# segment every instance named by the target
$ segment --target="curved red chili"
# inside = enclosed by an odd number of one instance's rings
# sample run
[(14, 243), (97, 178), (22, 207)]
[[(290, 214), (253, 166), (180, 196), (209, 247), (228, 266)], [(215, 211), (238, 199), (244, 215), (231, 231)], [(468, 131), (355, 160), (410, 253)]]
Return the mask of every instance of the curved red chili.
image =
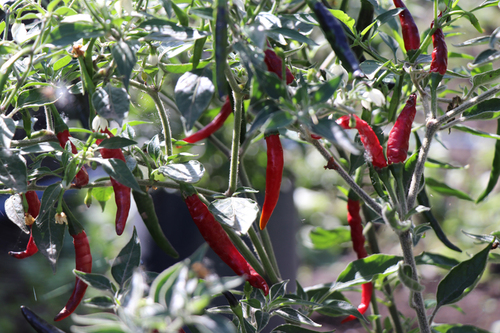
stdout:
[(28, 204), (28, 210), (25, 214), (25, 222), (30, 228), (30, 237), (25, 250), (20, 252), (16, 252), (10, 251), (9, 254), (15, 258), (19, 259), (23, 259), (31, 256), (38, 252), (38, 249), (34, 241), (32, 233), (32, 225), (34, 221), (39, 214), (41, 204), (37, 194), (36, 195), (36, 191), (28, 191), (22, 195), (24, 195)]
[[(445, 37), (442, 29), (438, 27), (432, 36), (433, 44), (432, 60), (431, 63), (430, 72), (437, 72), (443, 76), (446, 72), (447, 68), (448, 58), (447, 46), (445, 41)], [(431, 30), (434, 25), (434, 20), (431, 25)], [(442, 16), (441, 12), (438, 17)]]
[[(76, 235), (72, 235), (75, 252), (75, 269), (87, 273), (91, 273), (92, 267), (92, 259), (89, 242), (86, 234), (83, 230)], [(59, 321), (65, 319), (72, 313), (73, 313), (80, 303), (84, 296), (88, 285), (77, 277), (76, 280), (73, 292), (65, 306), (54, 319), (54, 321)]]
[(232, 109), (229, 96), (225, 102), (221, 109), (220, 113), (208, 124), (206, 126), (195, 133), (183, 139), (183, 141), (190, 143), (194, 143), (202, 140), (208, 137), (218, 130), (222, 126), (233, 110)]
[[(382, 146), (381, 146), (378, 138), (373, 130), (369, 124), (355, 115), (353, 115), (356, 122), (355, 127), (359, 133), (360, 139), (365, 149), (367, 157), (367, 160), (371, 162), (375, 168), (381, 169), (387, 167), (387, 162), (385, 158)], [(342, 128), (347, 129), (351, 129), (349, 116), (342, 116), (336, 121)]]
[[(358, 259), (364, 258), (368, 255), (364, 246), (365, 240), (360, 212), (360, 201), (348, 198), (347, 204), (348, 212), (347, 218), (351, 233), (351, 237), (353, 244), (353, 248), (357, 255)], [(362, 285), (362, 293), (361, 302), (357, 309), (362, 314), (364, 314), (368, 308), (371, 300), (373, 288), (373, 284), (370, 282)], [(351, 314), (340, 323), (348, 322), (357, 318)]]
[(387, 158), (389, 164), (396, 163), (403, 163), (406, 159), (409, 146), (409, 141), (412, 125), (416, 112), (416, 94), (412, 93), (407, 101), (405, 106), (396, 121), (389, 135), (387, 147)]
[[(115, 180), (114, 178), (110, 177), (113, 188), (115, 195), (115, 202), (117, 206), (116, 219), (115, 218), (116, 231), (117, 235), (121, 235), (123, 233), (128, 217), (131, 204), (131, 196), (130, 198), (131, 189)], [(116, 158), (121, 160), (125, 163), (125, 158), (121, 149), (114, 149), (102, 148), (100, 151), (103, 158), (107, 159)], [(113, 137), (113, 134), (106, 128), (100, 132)], [(97, 146), (104, 140), (99, 138), (96, 142)]]
[[(276, 54), (274, 50), (270, 49), (266, 49), (264, 52), (265, 54), (264, 61), (267, 66), (268, 71), (271, 72), (275, 73), (281, 80), (282, 78), (282, 59)], [(291, 72), (287, 66), (286, 68), (286, 84), (288, 85), (293, 82), (294, 78), (293, 74)]]
[(418, 28), (411, 14), (404, 4), (402, 0), (393, 0), (394, 4), (397, 8), (404, 8), (404, 10), (399, 13), (399, 15), (403, 37), (405, 47), (406, 51), (414, 50), (419, 49), (420, 45), (420, 37), (419, 33)]
[(262, 290), (266, 296), (269, 292), (269, 288), (266, 282), (250, 265), (238, 251), (231, 241), (222, 227), (215, 219), (206, 205), (202, 202), (193, 188), (187, 184), (182, 184), (181, 189), (185, 202), (194, 221), (204, 239), (212, 249), (237, 275), (242, 276), (254, 287)]
[(279, 198), (284, 164), (283, 149), (279, 138), (279, 134), (272, 134), (267, 136), (266, 135), (267, 153), (266, 182), (265, 198), (260, 219), (260, 229), (263, 230), (266, 226), (275, 208)]

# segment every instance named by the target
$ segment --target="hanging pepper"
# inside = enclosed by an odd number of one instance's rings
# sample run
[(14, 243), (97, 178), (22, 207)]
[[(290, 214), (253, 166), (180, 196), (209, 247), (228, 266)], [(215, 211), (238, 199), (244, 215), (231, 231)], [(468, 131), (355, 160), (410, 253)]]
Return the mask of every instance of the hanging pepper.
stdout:
[(260, 229), (263, 230), (266, 226), (275, 208), (279, 198), (284, 164), (283, 153), (283, 149), (279, 137), (279, 133), (266, 136), (267, 152), (266, 183), (265, 198), (260, 219)]
[[(368, 123), (357, 116), (353, 115), (355, 120), (355, 124), (354, 128), (358, 130), (361, 141), (365, 149), (368, 161), (372, 163), (375, 168), (381, 169), (387, 167), (387, 162), (384, 155), (383, 149), (376, 134)], [(350, 123), (352, 121), (349, 115), (340, 117), (336, 122), (344, 129), (349, 129), (353, 128)]]
[(19, 259), (23, 259), (31, 256), (38, 252), (38, 249), (34, 241), (32, 233), (32, 225), (34, 221), (38, 215), (40, 210), (40, 201), (35, 191), (28, 191), (22, 195), (26, 198), (26, 200), (28, 207), (27, 213), (25, 213), (25, 224), (29, 226), (30, 230), (30, 237), (25, 250), (20, 252), (16, 252), (10, 251), (9, 254), (15, 258)]
[(237, 275), (242, 276), (254, 287), (262, 290), (266, 296), (269, 292), (269, 288), (265, 280), (257, 273), (237, 250), (220, 224), (215, 219), (205, 204), (199, 198), (194, 187), (188, 184), (181, 183), (181, 191), (182, 195), (191, 215), (201, 234), (205, 240), (212, 249)]
[(350, 47), (346, 36), (341, 24), (337, 18), (331, 14), (331, 13), (320, 1), (312, 0), (314, 1), (307, 2), (315, 14), (321, 29), (336, 55), (348, 72), (352, 72), (355, 77), (363, 77), (364, 75), (359, 65), (358, 59)]
[(403, 163), (406, 159), (409, 146), (409, 139), (411, 132), (412, 125), (416, 112), (416, 94), (412, 93), (407, 101), (405, 106), (396, 121), (390, 132), (387, 147), (387, 158), (389, 164), (398, 163)]
[[(265, 54), (264, 61), (267, 66), (268, 71), (277, 74), (277, 75), (281, 80), (282, 78), (282, 59), (276, 54), (274, 50), (270, 49), (266, 49), (264, 52)], [(286, 84), (288, 85), (293, 82), (294, 78), (293, 74), (291, 72), (287, 66), (286, 71)]]
[[(52, 114), (54, 118), (55, 132), (61, 147), (65, 148), (68, 141), (70, 141), (71, 148), (72, 154), (77, 154), (78, 152), (75, 145), (69, 140), (70, 135), (68, 126), (65, 123), (59, 114), (55, 107), (51, 106)], [(88, 184), (89, 180), (89, 176), (84, 166), (78, 172), (75, 177), (74, 182), (74, 187), (80, 188)]]
[[(117, 236), (123, 233), (127, 220), (130, 208), (131, 203), (130, 192), (131, 192), (130, 188), (122, 184), (117, 181), (112, 177), (110, 177), (114, 192), (115, 196), (115, 200), (117, 208), (115, 223)], [(114, 158), (119, 159), (125, 162), (125, 158), (121, 149), (115, 149), (103, 148), (100, 150), (102, 158), (109, 159)], [(113, 137), (113, 135), (106, 126), (106, 129), (101, 129), (100, 132), (106, 134), (110, 137)], [(97, 146), (104, 140), (99, 138), (96, 142)]]
[(393, 0), (394, 4), (397, 8), (404, 8), (404, 10), (399, 13), (399, 15), (403, 37), (405, 47), (406, 51), (415, 50), (419, 49), (420, 45), (420, 38), (417, 26), (414, 21), (413, 17), (409, 11), (406, 7), (402, 0)]
[(190, 143), (195, 143), (204, 139), (208, 137), (218, 130), (222, 126), (233, 110), (231, 104), (229, 96), (228, 95), (224, 104), (221, 109), (220, 113), (208, 124), (206, 126), (195, 133), (183, 139), (183, 141)]
[[(348, 212), (347, 220), (351, 231), (351, 237), (353, 244), (353, 248), (357, 255), (358, 259), (364, 258), (368, 255), (364, 246), (365, 238), (363, 235), (363, 228), (360, 213), (360, 201), (348, 198), (347, 204)], [(371, 300), (373, 288), (372, 282), (369, 282), (362, 285), (362, 293), (361, 302), (357, 309), (362, 314), (364, 314), (368, 308)], [(353, 320), (357, 317), (350, 315), (340, 323), (345, 323)]]
[[(448, 58), (447, 46), (445, 41), (445, 37), (442, 29), (438, 27), (432, 36), (433, 46), (434, 48), (432, 54), (432, 59), (431, 63), (430, 72), (437, 72), (442, 75), (446, 74)], [(431, 24), (431, 30), (434, 25), (434, 20)], [(442, 17), (442, 13), (440, 13), (438, 18)]]

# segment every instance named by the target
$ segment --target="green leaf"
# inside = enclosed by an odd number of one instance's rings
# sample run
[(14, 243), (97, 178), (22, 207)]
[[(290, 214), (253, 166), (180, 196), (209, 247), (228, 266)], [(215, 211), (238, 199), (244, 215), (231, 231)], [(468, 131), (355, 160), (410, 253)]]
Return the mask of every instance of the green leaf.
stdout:
[(14, 121), (10, 118), (8, 118), (1, 114), (0, 119), (0, 148), (10, 148), (12, 138), (14, 137), (16, 126)]
[(273, 38), (273, 34), (280, 34), (290, 39), (298, 42), (307, 44), (311, 46), (315, 46), (318, 45), (315, 41), (305, 36), (299, 32), (298, 31), (287, 28), (279, 27), (273, 27), (272, 29), (266, 30), (264, 31), (267, 33)]
[(255, 68), (255, 76), (261, 89), (272, 98), (277, 100), (283, 97), (283, 98), (287, 95), (285, 87), (282, 80), (275, 74), (259, 68)]
[(275, 284), (270, 288), (270, 297), (271, 301), (275, 300), (280, 297), (282, 297), (285, 295), (286, 291), (286, 287), (289, 281), (290, 280), (286, 280)]
[(327, 300), (322, 306), (313, 308), (315, 311), (323, 315), (335, 317), (338, 316), (346, 316), (352, 315), (359, 319), (363, 320), (363, 317), (357, 309), (357, 308), (352, 305), (348, 302), (341, 300), (332, 299), (334, 300)]
[(500, 117), (500, 98), (493, 98), (488, 100), (487, 100), (475, 105), (471, 108), (463, 112), (462, 116), (467, 120), (489, 120), (494, 119)]
[(416, 263), (418, 265), (426, 264), (427, 265), (431, 265), (446, 269), (450, 269), (460, 263), (457, 259), (451, 258), (438, 254), (426, 252), (421, 252), (423, 253), (415, 257)]
[(450, 196), (454, 196), (461, 199), (469, 201), (474, 201), (467, 194), (461, 191), (452, 188), (447, 185), (432, 178), (426, 178), (425, 182), (426, 182), (427, 187), (428, 186), (433, 190), (443, 195)]
[(412, 270), (411, 266), (407, 265), (404, 264), (403, 261), (400, 261), (398, 267), (398, 277), (400, 282), (405, 286), (411, 290), (417, 292), (421, 292), (426, 288), (412, 278)]
[(107, 119), (112, 119), (116, 121), (121, 125), (126, 114), (129, 110), (130, 104), (129, 96), (125, 89), (121, 88), (117, 88), (107, 84), (105, 88), (100, 88), (93, 94), (92, 98), (92, 102), (96, 110), (97, 114)]
[(488, 63), (490, 63), (500, 58), (500, 51), (499, 51), (492, 49), (488, 49), (484, 51), (483, 51), (476, 57), (472, 63), (472, 66), (479, 66)]
[(59, 59), (54, 63), (52, 67), (54, 71), (57, 71), (62, 68), (68, 65), (73, 59), (71, 56), (67, 55)]
[(490, 38), (490, 36), (479, 36), (481, 37), (476, 37), (468, 40), (464, 42), (457, 44), (452, 44), (453, 46), (458, 47), (471, 46), (487, 44), (489, 42)]
[(320, 227), (316, 227), (310, 232), (309, 236), (315, 249), (327, 249), (349, 241), (351, 240), (351, 237), (349, 228), (343, 227), (327, 230)]
[(436, 297), (437, 303), (436, 309), (444, 305), (455, 303), (467, 295), (476, 285), (479, 281), (485, 269), (489, 251), (491, 248), (491, 244), (488, 244), (484, 249), (472, 257), (472, 258), (462, 262), (451, 269), (449, 273), (441, 280), (438, 286)]
[(209, 209), (218, 221), (229, 226), (233, 229), (242, 234), (246, 234), (248, 230), (257, 217), (259, 212), (259, 208), (256, 202), (250, 199), (237, 197), (230, 197), (230, 198), (214, 200), (209, 206)]
[(170, 1), (170, 4), (176, 15), (178, 20), (179, 20), (180, 25), (184, 27), (188, 27), (189, 25), (189, 18), (187, 14), (180, 8), (177, 5), (174, 1)]
[(21, 229), (24, 233), (28, 234), (29, 230), (25, 222), (25, 216), (23, 204), (23, 200), (20, 194), (14, 194), (5, 200), (4, 207), (5, 213), (9, 219)]
[(345, 13), (344, 11), (340, 10), (328, 9), (332, 14), (334, 16), (340, 21), (345, 24), (349, 28), (351, 32), (355, 32), (354, 31), (355, 20)]
[[(478, 203), (484, 200), (491, 192), (495, 187), (497, 183), (500, 176), (500, 140), (497, 140), (495, 144), (495, 151), (493, 160), (492, 167), (488, 183), (486, 188), (480, 195), (476, 201)], [(500, 135), (500, 118), (497, 121), (497, 135)]]
[(398, 264), (402, 257), (382, 254), (375, 254), (365, 258), (353, 261), (341, 272), (337, 279), (337, 283), (334, 287), (334, 290), (340, 290), (355, 285), (372, 281), (373, 278), (380, 276), (387, 276), (396, 272), (398, 268)]
[(19, 193), (27, 191), (27, 174), (26, 161), (18, 154), (13, 154), (13, 152), (6, 148), (0, 147), (0, 181), (5, 187), (10, 188)]
[(176, 104), (182, 115), (185, 120), (186, 129), (191, 129), (199, 118), (209, 105), (214, 94), (215, 88), (211, 80), (211, 72), (206, 69), (201, 69), (183, 74), (178, 80), (174, 89)]
[(200, 316), (191, 316), (189, 319), (190, 323), (194, 324), (195, 327), (202, 333), (216, 332), (219, 333), (235, 333), (237, 332), (236, 328), (230, 320), (222, 316), (218, 315), (210, 314)]
[(342, 75), (334, 78), (321, 85), (319, 88), (314, 91), (309, 93), (309, 97), (312, 104), (317, 104), (326, 102), (331, 98), (338, 88), (342, 80)]
[(112, 283), (106, 276), (99, 274), (91, 273), (87, 273), (76, 270), (73, 270), (73, 272), (76, 276), (82, 280), (88, 285), (94, 288), (105, 291), (108, 291), (113, 294), (116, 288), (115, 289)]
[(443, 325), (434, 326), (432, 327), (433, 331), (435, 331), (441, 333), (490, 333), (492, 332), (473, 326), (469, 325), (455, 324), (441, 324)]
[(482, 131), (463, 125), (454, 125), (453, 128), (467, 133), (481, 137), (489, 138), (493, 139), (500, 140), (500, 135), (489, 133)]
[(136, 145), (137, 143), (136, 141), (125, 138), (123, 137), (116, 136), (108, 138), (107, 138), (102, 141), (99, 145), (100, 148), (114, 149), (118, 149), (126, 147), (133, 145)]
[(463, 13), (465, 16), (476, 29), (479, 33), (483, 33), (483, 29), (482, 29), (478, 20), (475, 15), (470, 12), (465, 12)]
[(261, 310), (257, 310), (255, 313), (255, 319), (257, 326), (257, 331), (259, 331), (263, 329), (269, 322), (270, 316), (270, 314)]
[(331, 142), (339, 145), (348, 151), (352, 154), (356, 155), (360, 155), (361, 151), (354, 145), (346, 133), (333, 119), (329, 119), (326, 117), (319, 119), (318, 124), (314, 124), (310, 127), (314, 133), (319, 135)]
[(56, 26), (50, 33), (47, 38), (45, 42), (47, 44), (51, 44), (57, 47), (70, 45), (78, 40), (83, 38), (87, 38), (100, 37), (105, 35), (105, 31), (102, 30), (90, 23), (78, 22), (74, 23), (62, 23)]
[(33, 236), (36, 244), (39, 250), (50, 262), (53, 271), (55, 274), (57, 260), (62, 249), (66, 225), (55, 223), (55, 218), (56, 210), (54, 206), (58, 201), (63, 190), (60, 182), (55, 184), (51, 185), (44, 191), (41, 202), (40, 212), (32, 229)]
[(304, 324), (316, 327), (321, 327), (321, 325), (315, 322), (297, 310), (294, 309), (289, 307), (284, 307), (286, 308), (281, 308), (273, 312), (273, 313), (290, 322), (298, 324)]
[(44, 93), (45, 88), (40, 88), (36, 89), (31, 89), (22, 91), (19, 95), (17, 101), (17, 107), (21, 108), (34, 107), (39, 107), (50, 104), (54, 103), (58, 96), (55, 94), (50, 94)]
[(197, 64), (196, 68), (194, 68), (194, 67), (193, 63), (177, 64), (168, 64), (160, 63), (159, 66), (166, 72), (168, 72), (176, 74), (183, 74), (187, 72), (192, 71), (193, 69), (202, 69), (211, 63), (211, 61), (202, 61)]
[(463, 230), (462, 229), (462, 233), (471, 238), (482, 243), (490, 243), (494, 241), (496, 237), (493, 235), (480, 235), (469, 233)]
[(118, 72), (123, 76), (123, 82), (126, 89), (128, 90), (129, 81), (133, 68), (137, 61), (134, 51), (129, 44), (122, 40), (121, 40), (115, 44), (111, 51), (113, 58), (117, 65)]
[[(285, 325), (276, 326), (278, 327), (274, 328), (272, 332), (279, 333), (313, 333), (317, 332), (316, 330), (312, 330), (302, 327), (290, 324), (283, 324)], [(326, 333), (331, 333), (335, 332), (335, 330), (332, 330), (328, 331), (323, 331)]]
[(500, 69), (495, 69), (497, 70), (493, 70), (474, 75), (472, 78), (472, 82), (474, 87), (478, 87), (478, 86), (497, 81), (500, 77)]
[(97, 296), (92, 298), (84, 300), (83, 304), (90, 307), (102, 309), (111, 309), (115, 307), (114, 301), (111, 297), (107, 296)]
[(149, 156), (157, 163), (162, 155), (162, 152), (160, 142), (159, 135), (155, 135), (150, 141), (145, 143), (146, 145), (146, 150)]
[(135, 227), (134, 226), (133, 234), (130, 240), (126, 245), (119, 253), (112, 263), (111, 271), (112, 275), (115, 280), (119, 284), (120, 288), (123, 288), (125, 282), (131, 278), (135, 269), (140, 265), (141, 254), (141, 250), (140, 243)]
[(143, 193), (137, 181), (128, 167), (126, 163), (121, 160), (116, 158), (106, 159), (98, 158), (93, 159), (97, 161), (102, 165), (104, 170), (109, 176), (113, 178), (120, 183), (141, 193)]
[(165, 270), (156, 277), (152, 283), (149, 292), (149, 297), (153, 299), (156, 303), (165, 303), (165, 294), (171, 293), (171, 289), (177, 277), (180, 272), (181, 268), (185, 266), (185, 262), (179, 262)]
[(199, 161), (195, 160), (191, 160), (185, 163), (175, 163), (169, 164), (165, 166), (162, 166), (157, 170), (164, 175), (172, 179), (180, 182), (191, 183), (196, 183), (201, 180), (204, 174), (205, 170), (203, 166)]

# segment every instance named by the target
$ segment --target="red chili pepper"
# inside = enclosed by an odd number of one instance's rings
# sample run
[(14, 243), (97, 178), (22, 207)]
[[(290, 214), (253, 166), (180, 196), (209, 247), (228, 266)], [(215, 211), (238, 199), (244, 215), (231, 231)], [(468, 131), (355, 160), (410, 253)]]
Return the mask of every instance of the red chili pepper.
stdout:
[(208, 124), (197, 132), (183, 139), (183, 141), (190, 143), (194, 143), (202, 140), (208, 137), (215, 132), (222, 126), (233, 110), (231, 106), (230, 99), (228, 96), (225, 102), (221, 109), (220, 113)]
[(314, 134), (311, 134), (311, 138), (315, 140), (323, 139), (322, 138), (322, 136)]
[[(282, 78), (282, 59), (276, 54), (274, 50), (270, 49), (267, 49), (264, 51), (265, 55), (264, 62), (266, 63), (268, 71), (277, 74), (277, 75), (281, 80)], [(286, 71), (286, 84), (288, 85), (293, 82), (294, 78), (293, 74), (291, 72), (287, 66)]]
[(402, 0), (393, 0), (394, 4), (397, 8), (404, 8), (404, 10), (399, 13), (400, 20), (402, 31), (404, 43), (406, 51), (414, 50), (419, 49), (420, 45), (420, 38), (417, 26), (414, 21), (413, 17), (409, 11), (406, 7)]
[(16, 252), (10, 251), (9, 254), (15, 258), (19, 259), (23, 259), (31, 256), (38, 252), (38, 249), (34, 241), (32, 233), (32, 225), (34, 221), (39, 214), (40, 208), (40, 201), (35, 191), (28, 191), (22, 195), (24, 195), (28, 204), (28, 210), (25, 214), (25, 222), (30, 228), (30, 237), (25, 250), (20, 252)]
[(389, 135), (387, 147), (387, 158), (389, 164), (396, 163), (403, 163), (406, 159), (409, 146), (409, 139), (411, 132), (412, 125), (416, 112), (416, 94), (412, 93), (407, 101), (405, 106), (396, 121)]
[[(52, 112), (54, 119), (55, 129), (56, 135), (62, 148), (65, 148), (70, 136), (69, 130), (67, 125), (66, 125), (61, 117), (57, 111), (52, 107)], [(80, 188), (88, 184), (89, 180), (89, 176), (84, 166), (78, 172), (75, 177), (75, 181), (74, 186)], [(74, 144), (70, 141), (72, 153), (77, 155), (77, 150)]]
[(265, 198), (260, 219), (260, 229), (263, 230), (266, 226), (275, 208), (279, 198), (284, 164), (283, 153), (283, 149), (279, 138), (279, 134), (272, 134), (265, 137), (267, 148), (267, 156), (266, 179), (266, 183)]
[[(91, 273), (92, 267), (92, 258), (88, 239), (86, 234), (83, 230), (76, 235), (72, 235), (75, 252), (75, 269), (87, 273)], [(76, 280), (73, 292), (65, 306), (54, 319), (54, 321), (59, 321), (64, 319), (73, 313), (83, 298), (88, 285), (77, 277)]]
[[(365, 238), (363, 235), (363, 228), (360, 213), (360, 201), (349, 198), (348, 199), (347, 203), (348, 213), (347, 219), (351, 230), (351, 237), (353, 244), (353, 248), (357, 255), (358, 259), (364, 258), (368, 255), (364, 246)], [(362, 293), (361, 302), (357, 309), (362, 314), (364, 314), (368, 308), (372, 296), (373, 284), (370, 282), (362, 285)], [(340, 323), (348, 322), (357, 318), (351, 314)]]
[(183, 197), (191, 215), (201, 234), (205, 240), (215, 253), (239, 276), (244, 276), (249, 283), (254, 287), (262, 290), (266, 296), (269, 292), (269, 288), (266, 282), (250, 265), (238, 251), (231, 241), (222, 227), (215, 219), (205, 204), (200, 199), (192, 186), (185, 184), (181, 184), (181, 190)]
[[(131, 204), (131, 199), (130, 197), (131, 189), (115, 180), (114, 178), (110, 177), (113, 188), (115, 195), (115, 200), (117, 207), (116, 217), (115, 222), (117, 235), (121, 235), (123, 233), (128, 217)], [(116, 158), (121, 160), (125, 163), (125, 158), (121, 149), (114, 149), (102, 148), (100, 151), (103, 158), (107, 159)], [(107, 134), (111, 137), (114, 135), (106, 128), (99, 132)], [(104, 140), (99, 138), (96, 142), (97, 146)]]
[[(385, 158), (382, 146), (381, 146), (378, 138), (373, 130), (369, 124), (355, 115), (353, 115), (356, 122), (355, 127), (359, 133), (360, 139), (366, 151), (367, 160), (371, 162), (375, 168), (381, 169), (387, 167), (387, 162)], [(351, 129), (352, 127), (350, 125), (351, 120), (348, 115), (340, 117), (336, 122), (343, 128), (346, 129)]]
[[(447, 46), (445, 41), (445, 37), (442, 29), (438, 28), (432, 36), (433, 44), (432, 60), (431, 63), (430, 72), (437, 72), (442, 75), (446, 74), (448, 58)], [(431, 25), (431, 30), (434, 25), (434, 20)], [(442, 16), (441, 12), (438, 17)]]

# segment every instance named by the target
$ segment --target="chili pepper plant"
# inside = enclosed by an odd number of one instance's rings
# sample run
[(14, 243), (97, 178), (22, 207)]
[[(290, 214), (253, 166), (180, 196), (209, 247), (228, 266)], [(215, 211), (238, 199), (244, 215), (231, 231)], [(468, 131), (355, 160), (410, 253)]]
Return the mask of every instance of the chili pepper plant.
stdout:
[[(66, 291), (69, 301), (50, 309), (52, 318), (41, 318), (23, 306), (23, 313), (34, 329), (57, 333), (57, 326), (72, 322), (74, 332), (261, 332), (321, 332), (357, 327), (370, 332), (485, 332), (489, 327), (469, 327), (457, 312), (454, 322), (443, 323), (439, 312), (470, 294), (481, 279), (489, 284), (489, 263), (498, 263), (498, 214), (492, 204), (500, 171), (500, 105), (498, 28), (482, 18), (499, 16), (499, 1), (470, 2), (449, 0), (418, 2), (366, 0), (204, 1), (105, 0), (99, 1), (16, 1), (3, 2), (4, 19), (0, 24), (0, 193), (5, 199), (5, 213), (29, 238), (28, 244), (16, 244), (9, 261), (42, 261), (56, 270), (65, 237), (73, 239), (76, 271), (56, 271), (75, 289)], [(280, 205), (280, 191), (292, 176), (296, 185), (329, 199), (315, 216), (301, 211), (303, 252), (318, 254), (332, 266), (325, 281), (282, 279), (268, 226), (291, 227), (275, 208)], [(169, 240), (169, 225), (160, 226), (151, 194), (166, 188), (181, 195), (192, 219), (170, 222), (194, 225), (207, 242), (197, 252), (155, 275), (141, 265), (141, 242), (135, 229), (127, 221), (135, 206), (163, 255), (178, 258), (178, 252)], [(481, 160), (463, 157), (457, 162), (445, 151), (449, 134), (466, 141), (480, 136), (485, 144)], [(107, 273), (103, 274), (96, 221), (114, 231), (107, 239), (126, 239)], [(223, 278), (202, 257), (209, 246), (235, 273)], [(64, 109), (65, 98), (77, 94), (85, 103), (81, 115)], [(438, 273), (437, 290), (429, 289), (425, 273), (432, 265)], [(228, 305), (214, 306), (210, 301), (223, 294)], [(284, 318), (284, 324), (269, 328), (272, 316)], [(99, 203), (113, 215), (90, 210)], [(487, 210), (493, 219), (470, 212)], [(490, 176), (471, 177), (470, 170)], [(446, 218), (455, 215), (455, 226)], [(474, 225), (465, 220), (473, 215)]]

